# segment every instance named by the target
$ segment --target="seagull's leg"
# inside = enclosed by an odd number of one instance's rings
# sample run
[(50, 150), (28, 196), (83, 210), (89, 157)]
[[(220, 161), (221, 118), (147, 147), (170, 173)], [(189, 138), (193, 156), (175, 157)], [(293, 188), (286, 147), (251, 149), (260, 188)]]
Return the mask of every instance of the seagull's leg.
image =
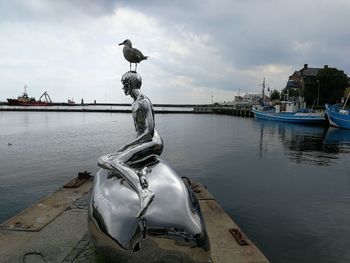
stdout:
[(135, 63), (135, 72), (137, 72), (137, 63)]
[(131, 70), (131, 61), (130, 63), (130, 72)]

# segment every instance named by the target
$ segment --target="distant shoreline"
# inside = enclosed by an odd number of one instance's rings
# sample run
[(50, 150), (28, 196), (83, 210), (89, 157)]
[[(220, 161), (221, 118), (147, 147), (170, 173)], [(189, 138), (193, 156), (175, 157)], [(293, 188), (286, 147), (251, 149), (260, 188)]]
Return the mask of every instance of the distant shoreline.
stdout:
[[(86, 103), (82, 104), (76, 103), (72, 104), (61, 102), (57, 102), (55, 103), (51, 103), (53, 104), (46, 107), (59, 106), (66, 106), (70, 107), (83, 106), (131, 106), (131, 104), (129, 103)], [(199, 107), (210, 107), (213, 105), (211, 104), (153, 104), (154, 107), (192, 107), (190, 108)], [(14, 106), (12, 105), (10, 105), (6, 102), (0, 102), (0, 105)], [(26, 106), (16, 105), (19, 107), (28, 107)]]
[[(10, 105), (6, 102), (0, 102), (0, 111), (21, 111), (44, 112), (90, 112), (113, 113), (131, 113), (131, 103), (89, 103), (79, 104), (57, 103), (53, 103), (50, 105), (37, 106), (23, 105)], [(153, 104), (156, 113), (194, 113), (198, 114), (208, 113), (212, 113), (212, 106), (214, 105), (208, 104)]]

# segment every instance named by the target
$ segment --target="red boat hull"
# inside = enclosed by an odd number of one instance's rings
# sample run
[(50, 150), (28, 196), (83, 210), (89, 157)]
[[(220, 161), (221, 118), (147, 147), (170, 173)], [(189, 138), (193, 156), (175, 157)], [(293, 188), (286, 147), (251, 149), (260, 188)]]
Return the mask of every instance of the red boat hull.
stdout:
[(49, 103), (40, 101), (30, 101), (26, 102), (20, 101), (16, 99), (7, 99), (9, 105), (20, 106), (50, 106), (53, 104)]

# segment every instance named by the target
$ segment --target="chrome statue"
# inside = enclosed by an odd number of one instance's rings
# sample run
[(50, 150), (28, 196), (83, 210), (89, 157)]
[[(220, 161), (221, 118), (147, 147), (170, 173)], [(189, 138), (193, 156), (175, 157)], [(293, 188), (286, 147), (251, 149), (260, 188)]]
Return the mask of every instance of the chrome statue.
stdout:
[(161, 138), (155, 129), (154, 116), (154, 110), (151, 101), (144, 95), (140, 91), (142, 80), (139, 74), (132, 72), (127, 72), (122, 77), (123, 88), (125, 95), (130, 95), (134, 100), (132, 104), (132, 115), (134, 120), (134, 124), (137, 136), (136, 140), (124, 146), (115, 153), (103, 156), (99, 158), (98, 163), (100, 167), (110, 170), (113, 172), (119, 172), (129, 184), (138, 194), (140, 201), (140, 210), (136, 218), (140, 218), (154, 198), (154, 193), (148, 189), (148, 183), (145, 176), (147, 172), (146, 166), (141, 170), (133, 169), (133, 166), (150, 158), (159, 156), (162, 152), (163, 148), (163, 143)]
[(132, 112), (137, 137), (134, 141), (120, 148), (117, 152), (99, 157), (98, 164), (102, 168), (96, 175), (89, 210), (89, 234), (95, 246), (114, 262), (194, 262), (208, 262), (210, 257), (210, 246), (202, 214), (196, 197), (191, 189), (166, 162), (158, 158), (163, 149), (163, 142), (159, 134), (155, 129), (154, 110), (151, 102), (140, 90), (142, 83), (141, 76), (134, 71), (129, 71), (123, 75), (121, 80), (125, 94), (133, 97)]

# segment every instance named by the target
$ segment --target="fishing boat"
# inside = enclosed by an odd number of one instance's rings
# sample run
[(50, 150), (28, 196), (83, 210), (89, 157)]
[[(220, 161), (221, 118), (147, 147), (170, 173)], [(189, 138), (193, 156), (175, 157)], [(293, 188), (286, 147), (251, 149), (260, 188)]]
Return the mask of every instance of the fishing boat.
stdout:
[(252, 110), (256, 119), (260, 119), (267, 120), (287, 122), (293, 123), (308, 124), (316, 124), (318, 125), (327, 123), (323, 112), (316, 112), (312, 109), (306, 109), (306, 103), (303, 97), (293, 98), (286, 101), (282, 101), (280, 105), (270, 106), (272, 105), (266, 105), (264, 101), (265, 95), (265, 77), (262, 86), (262, 101), (261, 105), (253, 105)]
[(326, 104), (325, 105), (329, 123), (332, 126), (340, 128), (350, 129), (350, 109), (345, 109), (339, 104), (332, 105)]
[(350, 109), (346, 109), (345, 106), (346, 105), (350, 95), (350, 93), (349, 93), (345, 102), (343, 105), (339, 104), (329, 105), (330, 104), (325, 104), (326, 112), (328, 119), (330, 125), (335, 127), (347, 129), (350, 129)]
[(69, 99), (71, 98), (68, 98), (67, 105), (75, 105), (75, 102), (73, 98)]
[[(27, 85), (24, 86), (24, 91), (22, 95), (17, 97), (17, 99), (7, 99), (9, 105), (20, 106), (48, 106), (52, 105), (52, 102), (50, 97), (46, 91), (40, 96), (39, 100), (37, 100), (33, 97), (29, 97), (27, 91)], [(44, 100), (41, 99), (44, 98)]]
[(318, 112), (314, 112), (314, 111), (310, 109), (302, 108), (296, 109), (287, 105), (295, 105), (295, 102), (286, 102), (286, 111), (281, 111), (280, 105), (271, 106), (267, 106), (253, 105), (252, 111), (256, 119), (260, 119), (267, 120), (287, 122), (293, 123), (308, 124), (325, 124), (326, 120), (323, 113)]

